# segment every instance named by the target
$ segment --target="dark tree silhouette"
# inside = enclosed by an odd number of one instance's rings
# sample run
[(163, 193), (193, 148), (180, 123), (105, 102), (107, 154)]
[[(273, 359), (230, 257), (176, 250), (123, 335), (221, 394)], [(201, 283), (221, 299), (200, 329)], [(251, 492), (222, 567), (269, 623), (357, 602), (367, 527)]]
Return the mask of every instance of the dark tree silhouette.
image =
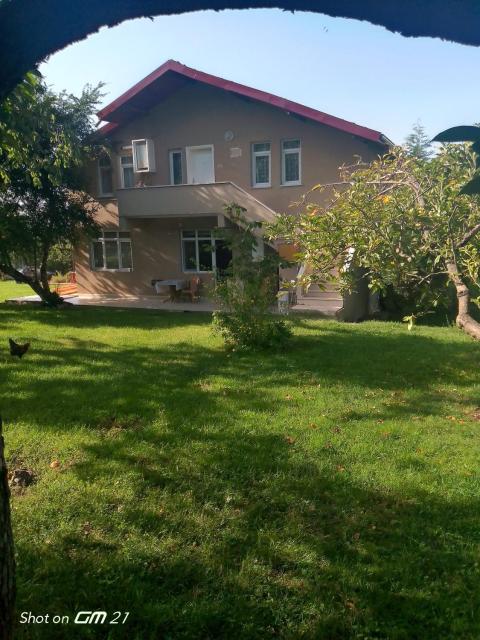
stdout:
[(2, 428), (2, 419), (0, 415), (0, 637), (3, 640), (9, 640), (12, 636), (13, 616), (15, 597), (15, 566), (13, 540), (11, 524), (10, 507), (10, 495), (8, 483), (7, 469), (4, 454), (4, 442)]
[(113, 26), (132, 18), (177, 14), (201, 10), (264, 8), (277, 8), (291, 11), (300, 10), (322, 13), (332, 16), (366, 20), (407, 36), (425, 36), (438, 37), (470, 45), (480, 45), (480, 3), (476, 0), (423, 0), (419, 2), (406, 2), (402, 0), (319, 0), (231, 0), (227, 1), (213, 0), (105, 0), (68, 0), (0, 0), (0, 98), (4, 97), (21, 79), (23, 75), (51, 54), (97, 31), (103, 26)]

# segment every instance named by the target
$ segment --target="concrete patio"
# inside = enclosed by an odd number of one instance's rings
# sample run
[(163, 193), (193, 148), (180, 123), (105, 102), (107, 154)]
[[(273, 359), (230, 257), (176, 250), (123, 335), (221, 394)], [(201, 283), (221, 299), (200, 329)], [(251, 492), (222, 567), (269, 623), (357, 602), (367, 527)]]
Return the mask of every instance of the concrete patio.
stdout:
[[(201, 300), (195, 303), (183, 302), (172, 302), (161, 297), (155, 296), (134, 296), (128, 297), (122, 296), (100, 295), (72, 295), (70, 296), (64, 296), (64, 300), (70, 304), (80, 306), (96, 306), (122, 308), (157, 309), (157, 310), (183, 312), (192, 311), (212, 313), (217, 307), (210, 300)], [(41, 301), (38, 295), (10, 298), (5, 302), (17, 304), (40, 303)]]
[(173, 302), (160, 296), (135, 296), (129, 297), (121, 296), (89, 295), (82, 294), (73, 299), (67, 300), (74, 304), (85, 306), (95, 306), (125, 308), (153, 309), (166, 311), (187, 312), (191, 311), (212, 313), (217, 307), (212, 301), (205, 299), (201, 299), (196, 303), (181, 301), (177, 302)]
[[(195, 303), (181, 301), (174, 302), (159, 296), (136, 296), (90, 295), (82, 294), (78, 295), (64, 296), (65, 301), (71, 304), (81, 306), (97, 306), (117, 308), (131, 308), (159, 310), (173, 312), (200, 312), (211, 313), (220, 307), (212, 301), (204, 298)], [(340, 306), (337, 300), (328, 301), (311, 298), (304, 298), (288, 310), (292, 313), (315, 313), (329, 317), (334, 317)], [(17, 304), (41, 303), (39, 296), (33, 295), (9, 299), (5, 302)]]

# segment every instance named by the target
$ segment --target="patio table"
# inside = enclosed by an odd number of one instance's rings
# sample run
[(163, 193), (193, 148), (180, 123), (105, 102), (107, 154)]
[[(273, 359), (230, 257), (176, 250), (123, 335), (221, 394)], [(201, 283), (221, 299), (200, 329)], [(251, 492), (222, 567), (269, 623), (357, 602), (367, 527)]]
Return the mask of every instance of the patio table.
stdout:
[(157, 280), (154, 285), (157, 293), (161, 293), (161, 288), (169, 286), (170, 296), (170, 301), (174, 302), (178, 296), (178, 292), (187, 287), (187, 281), (182, 279), (166, 279), (164, 280)]

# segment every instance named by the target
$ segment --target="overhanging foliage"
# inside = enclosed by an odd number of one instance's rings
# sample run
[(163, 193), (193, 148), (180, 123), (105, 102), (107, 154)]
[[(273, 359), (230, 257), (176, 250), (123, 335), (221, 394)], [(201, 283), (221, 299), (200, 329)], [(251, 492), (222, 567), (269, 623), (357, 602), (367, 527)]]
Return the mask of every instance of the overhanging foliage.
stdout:
[(105, 26), (113, 26), (133, 18), (169, 15), (211, 9), (277, 8), (290, 11), (311, 11), (331, 16), (366, 20), (406, 36), (425, 36), (436, 37), (476, 46), (480, 45), (480, 4), (475, 0), (423, 0), (419, 2), (364, 0), (253, 0), (247, 1), (193, 0), (182, 2), (175, 0), (71, 0), (0, 0), (0, 98), (8, 93), (21, 79), (23, 75), (51, 54), (76, 41), (81, 40)]

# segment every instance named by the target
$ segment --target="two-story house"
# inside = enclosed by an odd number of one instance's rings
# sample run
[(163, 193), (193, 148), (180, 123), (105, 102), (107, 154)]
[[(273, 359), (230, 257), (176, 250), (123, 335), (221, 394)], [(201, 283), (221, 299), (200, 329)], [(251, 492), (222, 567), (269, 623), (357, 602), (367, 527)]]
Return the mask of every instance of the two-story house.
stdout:
[[(153, 295), (152, 279), (188, 278), (195, 274), (208, 283), (217, 268), (223, 268), (230, 259), (225, 248), (212, 234), (213, 230), (229, 224), (224, 215), (223, 204), (235, 202), (245, 207), (249, 218), (261, 221), (273, 221), (277, 212), (284, 212), (316, 183), (336, 181), (339, 166), (359, 156), (368, 161), (387, 150), (388, 141), (381, 133), (270, 94), (192, 69), (174, 61), (168, 61), (99, 112), (99, 118), (106, 124), (98, 131), (108, 145), (109, 153), (100, 159), (92, 177), (92, 192), (98, 201), (97, 219), (102, 229), (101, 236), (79, 248), (76, 260), (77, 280), (80, 294)], [(259, 238), (257, 252), (262, 253), (263, 245)]]

